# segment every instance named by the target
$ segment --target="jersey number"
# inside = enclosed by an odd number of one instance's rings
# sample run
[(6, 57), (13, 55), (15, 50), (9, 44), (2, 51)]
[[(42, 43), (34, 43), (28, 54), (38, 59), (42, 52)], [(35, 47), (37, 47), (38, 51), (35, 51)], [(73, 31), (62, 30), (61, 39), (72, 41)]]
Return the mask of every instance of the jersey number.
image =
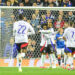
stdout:
[(72, 39), (73, 37), (75, 42), (75, 32), (73, 30), (72, 35)]
[(25, 34), (26, 26), (24, 25), (19, 25), (20, 27), (18, 31), (19, 34)]

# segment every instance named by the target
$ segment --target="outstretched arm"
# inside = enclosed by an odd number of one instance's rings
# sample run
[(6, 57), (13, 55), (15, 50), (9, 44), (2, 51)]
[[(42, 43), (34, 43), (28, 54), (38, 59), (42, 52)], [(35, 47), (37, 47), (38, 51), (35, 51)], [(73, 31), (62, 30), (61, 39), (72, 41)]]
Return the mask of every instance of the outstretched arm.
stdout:
[(29, 30), (31, 31), (27, 33), (27, 35), (31, 35), (36, 33), (35, 32), (32, 26), (30, 24)]

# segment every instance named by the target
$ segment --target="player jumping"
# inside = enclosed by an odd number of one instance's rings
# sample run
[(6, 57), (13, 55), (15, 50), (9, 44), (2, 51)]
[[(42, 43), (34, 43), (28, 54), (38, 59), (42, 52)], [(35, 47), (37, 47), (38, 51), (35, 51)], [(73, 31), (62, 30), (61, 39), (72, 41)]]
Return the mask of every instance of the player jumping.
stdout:
[(57, 32), (55, 40), (56, 42), (56, 47), (57, 55), (59, 66), (63, 66), (64, 64), (64, 52), (65, 44), (65, 40), (63, 38), (63, 29), (61, 27), (58, 31), (58, 34)]
[[(19, 16), (19, 21), (15, 22), (13, 26), (13, 34), (15, 37), (15, 42), (17, 47), (18, 53), (18, 57), (19, 67), (19, 71), (22, 72), (21, 64), (22, 62), (22, 58), (25, 57), (25, 54), (27, 50), (26, 50), (28, 43), (28, 35), (36, 34), (35, 33), (35, 32), (31, 25), (22, 19), (25, 17), (21, 14)], [(30, 32), (29, 33), (29, 31), (30, 31)]]

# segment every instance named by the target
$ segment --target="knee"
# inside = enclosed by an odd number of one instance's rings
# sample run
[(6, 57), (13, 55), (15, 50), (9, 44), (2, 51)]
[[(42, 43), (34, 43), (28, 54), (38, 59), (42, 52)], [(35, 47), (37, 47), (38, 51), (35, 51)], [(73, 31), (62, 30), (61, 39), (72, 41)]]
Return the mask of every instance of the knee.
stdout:
[(61, 55), (58, 55), (58, 59), (61, 59)]

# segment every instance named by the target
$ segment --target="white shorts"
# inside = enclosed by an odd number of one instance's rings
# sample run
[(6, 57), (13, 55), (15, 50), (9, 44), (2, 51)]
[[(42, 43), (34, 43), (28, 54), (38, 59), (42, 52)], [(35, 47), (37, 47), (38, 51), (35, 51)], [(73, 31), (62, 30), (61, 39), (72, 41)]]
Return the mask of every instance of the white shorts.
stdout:
[(64, 55), (64, 48), (57, 48), (57, 55)]

